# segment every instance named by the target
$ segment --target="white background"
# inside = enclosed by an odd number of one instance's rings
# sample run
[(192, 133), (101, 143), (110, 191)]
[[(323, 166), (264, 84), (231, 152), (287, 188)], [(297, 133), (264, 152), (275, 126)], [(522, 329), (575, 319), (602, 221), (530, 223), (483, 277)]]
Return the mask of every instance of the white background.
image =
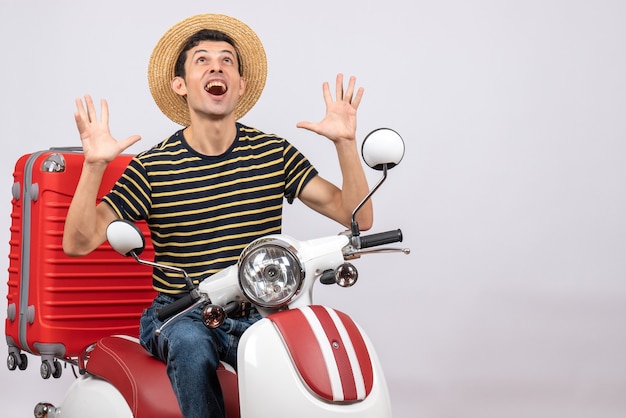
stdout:
[[(168, 27), (191, 14), (210, 12), (230, 14), (248, 23), (264, 41), (269, 63), (268, 83), (260, 101), (242, 122), (286, 136), (308, 156), (327, 179), (340, 180), (333, 146), (325, 139), (294, 127), (299, 120), (320, 120), (324, 110), (320, 86), (339, 72), (357, 75), (366, 92), (359, 114), (359, 139), (376, 127), (391, 126), (404, 136), (407, 154), (375, 199), (375, 232), (401, 227), (412, 255), (375, 255), (357, 262), (362, 277), (353, 289), (318, 288), (318, 302), (330, 304), (353, 315), (374, 342), (386, 372), (396, 417), (461, 418), (626, 417), (626, 56), (626, 4), (621, 0), (460, 0), (420, 1), (322, 0), (302, 2), (244, 0), (227, 2), (207, 1), (17, 1), (0, 0), (1, 91), (0, 96), (1, 161), (0, 254), (8, 254), (10, 199), (13, 166), (20, 155), (49, 147), (80, 144), (73, 121), (74, 99), (86, 93), (109, 99), (112, 133), (119, 138), (140, 133), (144, 139), (132, 150), (147, 148), (177, 129), (154, 105), (147, 86), (146, 67), (152, 48)], [(32, 357), (29, 370), (11, 372), (0, 366), (0, 402), (4, 417), (28, 417), (37, 401), (59, 403), (72, 378), (68, 368), (60, 380), (39, 378), (39, 359)], [(297, 204), (285, 210), (285, 232), (302, 239), (338, 233), (341, 228)], [(0, 280), (0, 293), (6, 293), (6, 281)]]

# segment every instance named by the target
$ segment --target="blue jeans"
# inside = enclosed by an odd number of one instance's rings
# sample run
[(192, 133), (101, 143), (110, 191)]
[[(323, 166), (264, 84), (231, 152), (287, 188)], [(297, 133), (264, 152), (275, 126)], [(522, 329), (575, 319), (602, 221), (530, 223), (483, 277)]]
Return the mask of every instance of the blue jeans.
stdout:
[(176, 300), (169, 295), (159, 294), (153, 302), (152, 306), (144, 311), (140, 323), (140, 340), (142, 345), (153, 355), (167, 364), (167, 372), (184, 418), (216, 418), (225, 416), (223, 397), (216, 371), (221, 359), (237, 369), (237, 349), (239, 340), (243, 332), (261, 317), (256, 312), (248, 318), (234, 319), (227, 319), (223, 325), (216, 329), (209, 329), (202, 323), (200, 306), (166, 327), (157, 338), (154, 331), (163, 324), (156, 318), (156, 309)]

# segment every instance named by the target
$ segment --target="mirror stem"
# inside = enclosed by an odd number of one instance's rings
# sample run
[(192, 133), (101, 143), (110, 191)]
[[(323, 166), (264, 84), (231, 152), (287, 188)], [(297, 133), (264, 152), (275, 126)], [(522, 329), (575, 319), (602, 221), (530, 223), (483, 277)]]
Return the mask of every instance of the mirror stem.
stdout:
[(193, 282), (186, 272), (186, 271), (177, 267), (158, 264), (140, 258), (133, 249), (130, 253), (135, 260), (140, 264), (146, 265), (148, 266), (155, 267), (172, 272), (179, 273), (183, 275), (186, 285), (187, 289), (191, 291), (195, 288)]
[(387, 177), (387, 164), (383, 164), (382, 168), (383, 176), (376, 185), (365, 197), (357, 206), (352, 213), (351, 218), (351, 232), (353, 237), (358, 237), (360, 234), (358, 223), (356, 220), (356, 214), (378, 189), (383, 183)]

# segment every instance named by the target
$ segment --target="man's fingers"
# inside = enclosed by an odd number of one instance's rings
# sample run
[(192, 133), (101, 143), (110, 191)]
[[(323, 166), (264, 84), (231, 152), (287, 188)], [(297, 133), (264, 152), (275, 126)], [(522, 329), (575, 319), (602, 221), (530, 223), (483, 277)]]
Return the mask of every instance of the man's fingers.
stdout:
[(333, 100), (330, 90), (329, 84), (328, 82), (324, 82), (322, 86), (324, 100), (326, 104), (331, 103)]
[(336, 100), (338, 101), (343, 100), (344, 95), (343, 94), (343, 73), (338, 73), (336, 79)]
[(134, 135), (129, 137), (122, 141), (121, 141), (120, 145), (123, 152), (125, 150), (137, 142), (142, 138), (138, 135)]
[(83, 99), (79, 98), (75, 99), (76, 107), (75, 117), (78, 124), (78, 118), (82, 119), (83, 126), (89, 123), (94, 123), (99, 122), (108, 125), (109, 115), (108, 104), (105, 99), (100, 99), (101, 115), (100, 120), (98, 120), (97, 111), (93, 101), (90, 95), (85, 95)]
[(74, 113), (80, 117), (80, 118), (85, 119), (87, 118), (86, 111), (84, 106), (83, 101), (81, 98), (77, 98), (75, 101), (77, 111)]
[(90, 95), (85, 95), (85, 103), (87, 110), (87, 117), (89, 122), (92, 122), (97, 120), (96, 112), (94, 104), (92, 99)]
[(107, 125), (108, 127), (108, 117), (109, 119), (108, 105), (107, 101), (105, 99), (101, 99), (101, 121), (102, 123)]
[(364, 90), (363, 86), (362, 88), (361, 86), (357, 91), (356, 95), (355, 96), (352, 100), (351, 103), (352, 107), (356, 110), (358, 107), (360, 103), (363, 96)]
[(348, 103), (352, 103), (354, 91), (355, 83), (356, 83), (356, 79), (353, 75), (352, 77), (350, 77), (348, 86), (344, 96), (348, 102)]
[(316, 124), (311, 122), (305, 121), (300, 121), (302, 122), (298, 122), (296, 125), (297, 128), (301, 128), (309, 130), (313, 130), (316, 125)]

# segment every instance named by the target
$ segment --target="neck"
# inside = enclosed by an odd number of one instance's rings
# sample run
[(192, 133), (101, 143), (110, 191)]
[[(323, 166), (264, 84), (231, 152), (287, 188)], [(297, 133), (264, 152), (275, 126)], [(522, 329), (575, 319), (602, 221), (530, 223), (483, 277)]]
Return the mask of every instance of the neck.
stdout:
[(221, 155), (229, 149), (233, 142), (236, 136), (236, 125), (234, 119), (223, 119), (218, 121), (214, 120), (192, 121), (189, 127), (185, 128), (183, 133), (187, 142), (195, 151), (205, 155), (212, 156)]

